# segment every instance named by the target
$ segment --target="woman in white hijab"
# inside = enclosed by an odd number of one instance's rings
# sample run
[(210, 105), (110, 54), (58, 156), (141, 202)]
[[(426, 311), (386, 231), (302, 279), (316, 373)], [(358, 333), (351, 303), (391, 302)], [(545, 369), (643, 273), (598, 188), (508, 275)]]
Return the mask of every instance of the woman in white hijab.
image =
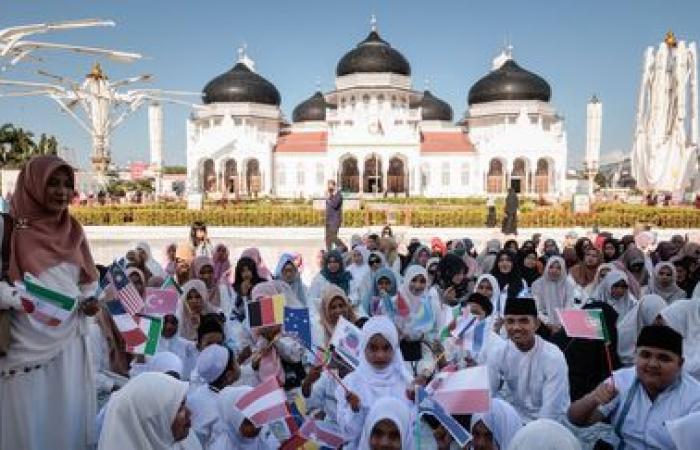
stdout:
[(257, 428), (242, 413), (235, 405), (240, 398), (254, 388), (247, 386), (233, 387), (229, 386), (223, 389), (218, 396), (218, 416), (220, 420), (216, 422), (212, 443), (207, 450), (271, 450), (279, 447), (279, 443), (269, 432), (267, 427)]
[(140, 255), (144, 262), (145, 267), (147, 268), (151, 275), (151, 277), (160, 277), (165, 279), (167, 276), (161, 265), (153, 258), (151, 249), (149, 244), (145, 242), (138, 242), (135, 247), (137, 251)]
[[(358, 448), (359, 450), (400, 449), (412, 449), (413, 425), (412, 414), (406, 403), (396, 398), (390, 397), (384, 397), (377, 400), (370, 409), (365, 420)], [(398, 436), (395, 435), (398, 430)]]
[(648, 285), (644, 288), (643, 293), (651, 294), (655, 294), (663, 298), (668, 305), (674, 302), (674, 301), (687, 298), (687, 293), (677, 285), (677, 273), (674, 264), (667, 262), (659, 262), (654, 268)]
[(617, 325), (619, 325), (626, 315), (633, 309), (637, 302), (636, 297), (630, 292), (627, 274), (624, 272), (616, 270), (612, 270), (604, 278), (598, 290), (598, 301), (607, 303), (614, 308), (618, 315)]
[(476, 446), (476, 441), (484, 439), (497, 449), (508, 450), (511, 441), (515, 435), (523, 426), (522, 421), (516, 410), (509, 403), (497, 398), (492, 398), (489, 412), (474, 414), (471, 420), (471, 432), (474, 440), (472, 445)]
[(559, 256), (553, 256), (548, 259), (541, 277), (535, 280), (532, 286), (532, 292), (537, 304), (537, 309), (541, 320), (548, 326), (554, 326), (558, 328), (561, 324), (555, 309), (565, 309), (574, 307), (575, 293), (575, 286), (573, 281), (567, 276), (566, 269), (566, 265), (563, 258)]
[(636, 343), (639, 333), (643, 327), (653, 324), (655, 320), (660, 313), (667, 305), (663, 298), (655, 294), (649, 294), (643, 296), (640, 301), (632, 309), (622, 320), (618, 322), (618, 352), (621, 363), (625, 366), (630, 366), (634, 364), (634, 359), (636, 351)]
[[(337, 413), (339, 427), (348, 441), (356, 444), (362, 431), (364, 419), (363, 409), (372, 407), (379, 398), (387, 396), (392, 397), (404, 402), (409, 407), (410, 403), (406, 396), (406, 391), (412, 380), (407, 370), (400, 350), (397, 329), (393, 322), (386, 316), (373, 316), (364, 325), (361, 331), (359, 362), (358, 368), (344, 378), (344, 384), (350, 390), (348, 395), (340, 385), (336, 390), (336, 398), (338, 402)], [(353, 409), (352, 404), (349, 400), (359, 400), (357, 409)]]
[(516, 433), (512, 440), (508, 450), (581, 450), (582, 448), (580, 443), (572, 433), (562, 425), (550, 419), (538, 419), (527, 424)]
[(663, 309), (660, 314), (666, 325), (671, 327), (683, 336), (683, 353), (684, 361), (683, 368), (696, 379), (700, 381), (700, 300), (695, 299), (677, 301)]
[(103, 427), (97, 450), (136, 450), (140, 449), (159, 450), (171, 450), (174, 445), (188, 436), (190, 425), (190, 414), (184, 403), (188, 385), (167, 375), (159, 373), (145, 373), (134, 378), (111, 398), (107, 408)]

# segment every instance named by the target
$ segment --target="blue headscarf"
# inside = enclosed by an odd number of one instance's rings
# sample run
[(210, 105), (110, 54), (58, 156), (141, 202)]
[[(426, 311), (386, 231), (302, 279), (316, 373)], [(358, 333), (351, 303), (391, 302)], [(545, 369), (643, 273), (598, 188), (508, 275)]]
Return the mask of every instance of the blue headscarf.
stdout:
[(295, 278), (291, 283), (287, 283), (295, 294), (300, 303), (307, 307), (307, 301), (304, 288), (299, 271), (295, 263), (297, 255), (289, 252), (285, 252), (280, 257), (274, 273), (274, 279), (285, 282), (282, 275), (282, 271), (287, 264), (292, 264), (295, 269)]
[[(326, 253), (323, 260), (323, 266), (321, 270), (321, 274), (327, 281), (340, 287), (347, 295), (349, 294), (350, 282), (352, 278), (352, 274), (345, 270), (345, 264), (341, 253), (335, 249)], [(328, 268), (328, 263), (331, 258), (335, 259), (340, 265), (338, 272), (331, 273)]]
[[(393, 311), (393, 305), (391, 300), (397, 293), (398, 289), (396, 277), (393, 271), (386, 267), (382, 267), (372, 274), (372, 282), (371, 287), (368, 291), (363, 301), (363, 305), (369, 316), (373, 316), (377, 306), (381, 306), (385, 311), (387, 313), (391, 315), (391, 311)], [(378, 282), (381, 278), (385, 278), (389, 280), (391, 284), (385, 295), (380, 294), (378, 287)], [(378, 305), (374, 304), (379, 300)]]

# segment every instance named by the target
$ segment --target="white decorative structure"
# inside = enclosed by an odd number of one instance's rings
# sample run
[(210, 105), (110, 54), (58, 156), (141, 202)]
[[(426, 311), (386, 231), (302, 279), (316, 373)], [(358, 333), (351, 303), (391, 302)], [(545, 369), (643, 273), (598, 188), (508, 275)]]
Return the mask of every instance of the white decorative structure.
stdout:
[(155, 176), (155, 191), (157, 197), (162, 193), (162, 180), (163, 154), (163, 108), (160, 102), (154, 101), (149, 104), (148, 111), (150, 157), (151, 169)]
[(653, 46), (646, 49), (638, 103), (634, 141), (631, 154), (632, 174), (636, 181), (638, 188), (649, 191), (660, 191), (680, 194), (690, 188), (692, 180), (698, 174), (698, 75), (697, 48), (695, 42), (678, 41), (670, 31), (655, 52)]
[(346, 194), (351, 196), (418, 195), (440, 197), (494, 194), (503, 196), (511, 185), (525, 195), (554, 197), (563, 194), (567, 155), (567, 144), (563, 121), (550, 103), (551, 90), (546, 81), (515, 64), (509, 49), (501, 54), (492, 71), (472, 86), (469, 92), (469, 109), (465, 119), (455, 124), (452, 107), (428, 91), (413, 90), (410, 65), (403, 55), (380, 37), (374, 17), (369, 35), (341, 58), (336, 67), (335, 89), (325, 93), (318, 91), (294, 109), (290, 123), (285, 122), (280, 109), (281, 97), (274, 85), (255, 72), (244, 50), (239, 51), (239, 60), (233, 68), (210, 81), (203, 89), (203, 106), (195, 111), (187, 123), (188, 193), (195, 195), (205, 194), (210, 197), (269, 195), (283, 197), (313, 197), (325, 195), (327, 179), (335, 179)]
[(586, 142), (586, 150), (584, 164), (584, 169), (589, 179), (589, 196), (593, 195), (594, 178), (598, 171), (599, 163), (602, 128), (602, 104), (595, 94), (587, 104), (587, 119)]
[(81, 20), (67, 21), (51, 23), (26, 25), (11, 27), (0, 30), (0, 70), (5, 71), (8, 65), (12, 66), (26, 58), (39, 59), (30, 55), (37, 50), (62, 50), (105, 57), (122, 62), (131, 62), (141, 58), (140, 54), (117, 51), (100, 48), (53, 43), (23, 40), (27, 36), (46, 33), (54, 31), (96, 27), (115, 26), (114, 21), (97, 19), (83, 19)]

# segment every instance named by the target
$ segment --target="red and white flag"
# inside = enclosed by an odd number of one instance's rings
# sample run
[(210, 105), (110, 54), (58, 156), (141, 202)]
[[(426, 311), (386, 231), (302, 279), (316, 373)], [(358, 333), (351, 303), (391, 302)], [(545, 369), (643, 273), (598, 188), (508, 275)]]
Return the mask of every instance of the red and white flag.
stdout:
[(346, 441), (341, 433), (337, 430), (332, 429), (329, 425), (317, 421), (309, 417), (303, 424), (298, 433), (303, 437), (325, 447), (336, 448), (340, 448)]
[(260, 427), (270, 422), (287, 416), (286, 396), (283, 389), (280, 388), (275, 376), (272, 376), (256, 387), (251, 391), (242, 396), (236, 403), (236, 408), (256, 426)]
[(488, 370), (486, 366), (476, 366), (451, 373), (443, 375), (444, 377), (434, 388), (432, 396), (449, 414), (469, 414), (487, 412), (490, 408), (490, 395), (488, 375)]
[(602, 309), (557, 309), (556, 311), (568, 337), (575, 338), (581, 338), (603, 340), (607, 341), (607, 333), (604, 325)]
[(175, 315), (178, 299), (178, 292), (173, 288), (156, 288), (146, 287), (145, 304), (141, 314), (165, 316), (166, 315)]

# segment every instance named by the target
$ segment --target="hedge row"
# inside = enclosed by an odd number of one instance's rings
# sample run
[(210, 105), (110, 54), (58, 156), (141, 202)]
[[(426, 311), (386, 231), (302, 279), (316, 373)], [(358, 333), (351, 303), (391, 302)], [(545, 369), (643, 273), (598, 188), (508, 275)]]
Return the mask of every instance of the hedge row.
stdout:
[[(302, 227), (323, 226), (325, 214), (307, 205), (258, 204), (230, 205), (225, 208), (217, 207), (207, 207), (203, 210), (188, 210), (182, 207), (127, 207), (123, 206), (89, 207), (73, 207), (72, 214), (84, 225), (188, 225), (197, 220), (216, 226), (276, 226)], [(545, 208), (519, 213), (519, 226), (538, 228), (584, 226), (617, 227), (626, 228), (642, 222), (665, 228), (700, 228), (700, 210), (685, 208), (660, 208), (637, 206), (606, 205), (596, 208), (595, 212), (584, 214), (575, 214), (565, 208)], [(344, 211), (344, 225), (350, 227), (374, 226), (388, 223), (418, 227), (483, 227), (486, 221), (486, 211), (485, 207), (455, 206), (414, 206), (410, 208), (396, 208), (392, 211), (365, 209)], [(499, 210), (497, 220), (501, 220), (502, 216)]]

